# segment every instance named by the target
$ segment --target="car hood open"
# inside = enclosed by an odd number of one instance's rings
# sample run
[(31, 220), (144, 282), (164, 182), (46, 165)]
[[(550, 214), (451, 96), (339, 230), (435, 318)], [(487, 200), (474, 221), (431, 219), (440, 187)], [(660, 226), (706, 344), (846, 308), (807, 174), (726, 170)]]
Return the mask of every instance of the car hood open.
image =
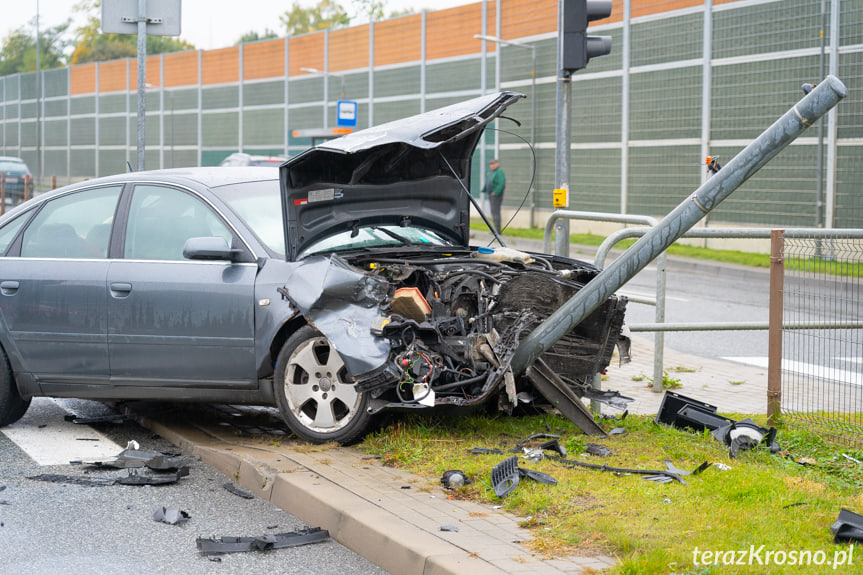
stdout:
[(294, 260), (310, 244), (332, 234), (366, 225), (414, 225), (426, 227), (461, 245), (468, 246), (470, 203), (467, 191), (470, 183), (471, 159), (484, 127), (502, 114), (507, 107), (525, 96), (509, 91), (480, 97), (433, 111), (356, 132), (327, 142), (291, 158), (280, 167), (283, 212), (286, 224), (287, 259)]

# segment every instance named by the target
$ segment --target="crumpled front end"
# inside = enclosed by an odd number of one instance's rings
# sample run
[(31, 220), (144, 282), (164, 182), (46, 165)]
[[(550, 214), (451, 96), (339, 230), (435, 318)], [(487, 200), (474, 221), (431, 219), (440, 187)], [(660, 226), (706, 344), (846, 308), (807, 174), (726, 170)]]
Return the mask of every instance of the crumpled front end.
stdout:
[[(371, 411), (389, 408), (421, 408), (447, 405), (469, 407), (497, 398), (501, 408), (510, 411), (519, 404), (543, 400), (528, 376), (515, 377), (508, 362), (521, 340), (600, 271), (585, 262), (500, 248), (441, 253), (409, 252), (350, 256), (315, 256), (294, 264), (294, 275), (282, 291), (329, 340), (342, 357), (359, 390), (372, 395)], [(609, 364), (616, 344), (628, 342), (621, 335), (627, 299), (614, 295), (540, 358), (576, 394)]]

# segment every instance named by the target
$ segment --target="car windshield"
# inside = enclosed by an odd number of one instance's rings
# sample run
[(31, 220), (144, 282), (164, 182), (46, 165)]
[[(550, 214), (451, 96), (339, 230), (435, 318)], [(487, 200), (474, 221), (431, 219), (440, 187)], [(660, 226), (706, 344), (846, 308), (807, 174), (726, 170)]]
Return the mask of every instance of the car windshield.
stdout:
[(213, 188), (213, 192), (232, 209), (235, 213), (258, 238), (268, 248), (281, 257), (285, 257), (284, 230), (278, 180), (264, 180), (226, 185)]
[(317, 253), (381, 247), (404, 246), (436, 246), (459, 247), (454, 243), (449, 241), (433, 231), (424, 228), (405, 226), (376, 225), (361, 227), (351, 231), (345, 231), (332, 235), (313, 243), (299, 254), (300, 258)]

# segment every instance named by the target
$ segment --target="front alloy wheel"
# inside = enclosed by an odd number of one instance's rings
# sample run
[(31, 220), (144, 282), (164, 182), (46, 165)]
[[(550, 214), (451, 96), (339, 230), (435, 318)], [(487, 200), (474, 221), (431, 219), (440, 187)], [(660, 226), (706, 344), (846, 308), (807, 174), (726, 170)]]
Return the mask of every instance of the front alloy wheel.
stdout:
[(364, 434), (373, 420), (368, 412), (368, 394), (358, 392), (345, 367), (343, 360), (325, 337), (309, 326), (304, 326), (290, 337), (283, 347), (278, 358), (274, 383), (277, 403), (283, 418), (292, 431), (302, 439), (316, 443), (332, 441), (346, 443)]

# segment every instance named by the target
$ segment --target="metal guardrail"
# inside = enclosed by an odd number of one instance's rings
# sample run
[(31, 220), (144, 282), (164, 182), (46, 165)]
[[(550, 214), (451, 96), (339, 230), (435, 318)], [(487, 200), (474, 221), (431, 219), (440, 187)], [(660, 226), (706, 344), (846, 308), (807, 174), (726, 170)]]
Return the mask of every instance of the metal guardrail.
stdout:
[[(666, 269), (666, 253), (662, 252), (656, 259), (657, 270), (656, 295), (654, 301), (644, 298), (629, 298), (633, 302), (656, 306), (655, 323), (627, 324), (630, 332), (654, 332), (654, 358), (653, 391), (661, 394), (664, 369), (664, 333), (670, 331), (732, 331), (765, 330), (769, 329), (769, 322), (665, 322)], [(624, 228), (609, 235), (597, 249), (594, 264), (601, 268), (605, 267), (606, 260), (613, 247), (622, 240), (643, 237), (659, 220), (646, 216), (564, 210), (559, 210), (552, 213), (545, 227), (544, 240), (544, 251), (549, 254), (555, 221), (563, 218), (589, 221), (600, 221), (613, 223), (636, 224), (649, 227)], [(772, 228), (693, 228), (683, 234), (682, 238), (735, 239), (771, 239)], [(863, 238), (863, 230), (856, 229), (789, 228), (784, 230), (785, 237), (806, 238)], [(863, 321), (845, 322), (808, 322), (782, 325), (789, 329), (843, 329), (863, 327)], [(555, 250), (556, 255), (568, 255), (568, 244), (565, 254), (560, 251), (560, 243), (556, 241)], [(598, 374), (594, 380), (594, 387), (600, 389), (600, 378)]]

